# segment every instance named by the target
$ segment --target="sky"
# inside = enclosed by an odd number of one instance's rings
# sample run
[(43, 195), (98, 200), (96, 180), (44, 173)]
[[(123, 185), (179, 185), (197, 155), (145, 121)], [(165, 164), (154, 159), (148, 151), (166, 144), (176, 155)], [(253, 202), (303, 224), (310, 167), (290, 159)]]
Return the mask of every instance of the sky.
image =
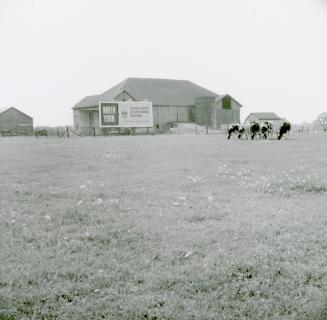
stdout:
[(241, 121), (251, 112), (274, 112), (294, 123), (311, 122), (321, 113), (327, 111), (327, 0), (115, 0), (0, 0), (0, 108), (13, 106), (33, 117), (35, 125), (64, 125), (73, 123), (72, 106), (86, 96), (101, 93), (128, 77), (144, 77), (188, 80), (219, 94), (229, 94), (242, 104)]

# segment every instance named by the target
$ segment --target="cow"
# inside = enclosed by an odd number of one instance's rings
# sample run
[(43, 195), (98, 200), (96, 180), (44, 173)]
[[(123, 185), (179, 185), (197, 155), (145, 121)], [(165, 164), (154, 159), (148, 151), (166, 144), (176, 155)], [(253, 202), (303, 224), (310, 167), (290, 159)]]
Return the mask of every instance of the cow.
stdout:
[(255, 122), (252, 122), (250, 125), (250, 131), (249, 129), (251, 138), (253, 140), (256, 135), (260, 136), (260, 127), (259, 123)]
[(227, 128), (228, 140), (230, 139), (233, 134), (237, 135), (239, 137), (240, 124), (236, 123), (232, 123), (234, 124), (229, 124)]
[(241, 139), (243, 137), (245, 137), (245, 139), (249, 139), (248, 138), (250, 134), (250, 124), (247, 122), (244, 123), (239, 126), (239, 131), (238, 138)]
[(281, 126), (279, 130), (278, 140), (280, 140), (283, 136), (284, 134), (288, 133), (291, 129), (291, 124), (289, 122), (285, 121), (284, 121)]
[(263, 138), (266, 139), (273, 134), (273, 127), (271, 123), (266, 121), (267, 122), (262, 123), (260, 131), (262, 135)]

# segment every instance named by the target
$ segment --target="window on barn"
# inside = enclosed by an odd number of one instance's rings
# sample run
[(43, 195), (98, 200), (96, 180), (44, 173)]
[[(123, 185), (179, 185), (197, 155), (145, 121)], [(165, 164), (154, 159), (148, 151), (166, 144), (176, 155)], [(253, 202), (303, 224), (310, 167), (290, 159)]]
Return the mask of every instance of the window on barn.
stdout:
[(231, 108), (231, 98), (229, 96), (225, 96), (222, 100), (222, 107), (223, 109), (230, 110)]
[(118, 104), (108, 104), (102, 106), (102, 124), (105, 125), (118, 125)]

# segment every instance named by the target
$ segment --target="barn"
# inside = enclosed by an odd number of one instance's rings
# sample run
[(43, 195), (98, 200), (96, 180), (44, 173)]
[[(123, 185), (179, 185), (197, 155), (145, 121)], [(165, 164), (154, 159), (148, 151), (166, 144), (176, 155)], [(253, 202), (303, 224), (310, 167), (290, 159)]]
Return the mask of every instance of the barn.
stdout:
[(0, 109), (0, 131), (2, 135), (33, 135), (33, 118), (29, 116), (21, 111), (13, 107), (5, 108)]
[(269, 122), (273, 124), (273, 126), (278, 128), (280, 126), (284, 119), (280, 118), (279, 116), (274, 113), (270, 112), (263, 112), (259, 113), (250, 113), (244, 122), (250, 123), (253, 122), (257, 122), (261, 125), (265, 122)]
[(208, 125), (215, 128), (220, 128), (226, 124), (240, 121), (240, 112), (241, 104), (228, 95), (220, 95), (186, 80), (157, 79), (149, 78), (128, 78), (112, 88), (99, 95), (87, 96), (73, 106), (74, 124), (75, 130), (84, 135), (89, 135), (96, 131), (101, 132), (99, 121), (99, 102), (124, 101), (147, 101), (152, 102), (153, 110), (153, 127), (147, 131), (156, 132), (164, 132), (170, 127), (171, 123), (178, 122), (192, 122), (201, 125)]

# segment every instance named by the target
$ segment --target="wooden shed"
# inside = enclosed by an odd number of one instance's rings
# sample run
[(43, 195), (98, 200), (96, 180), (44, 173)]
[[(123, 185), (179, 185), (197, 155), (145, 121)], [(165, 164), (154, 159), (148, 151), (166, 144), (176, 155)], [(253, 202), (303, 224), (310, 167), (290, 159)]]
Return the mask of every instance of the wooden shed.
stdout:
[(284, 120), (274, 113), (272, 112), (261, 112), (257, 113), (250, 113), (244, 122), (248, 122), (249, 123), (253, 122), (257, 122), (261, 125), (265, 122), (269, 122), (273, 124), (274, 127), (278, 128)]
[(6, 108), (0, 109), (0, 131), (3, 136), (8, 135), (33, 135), (33, 118), (29, 116), (21, 111), (13, 107)]
[[(171, 122), (195, 122), (199, 124), (207, 124), (218, 129), (223, 124), (239, 121), (240, 107), (242, 106), (228, 95), (223, 96), (185, 80), (158, 79), (146, 78), (128, 78), (107, 91), (99, 95), (88, 96), (73, 106), (74, 120), (74, 124), (75, 130), (84, 135), (92, 134), (95, 130), (99, 131), (99, 102), (124, 101), (147, 101), (152, 102), (153, 110), (153, 118), (154, 126), (148, 131), (157, 132), (163, 132), (167, 130)], [(229, 104), (224, 107), (223, 102), (227, 99)]]

